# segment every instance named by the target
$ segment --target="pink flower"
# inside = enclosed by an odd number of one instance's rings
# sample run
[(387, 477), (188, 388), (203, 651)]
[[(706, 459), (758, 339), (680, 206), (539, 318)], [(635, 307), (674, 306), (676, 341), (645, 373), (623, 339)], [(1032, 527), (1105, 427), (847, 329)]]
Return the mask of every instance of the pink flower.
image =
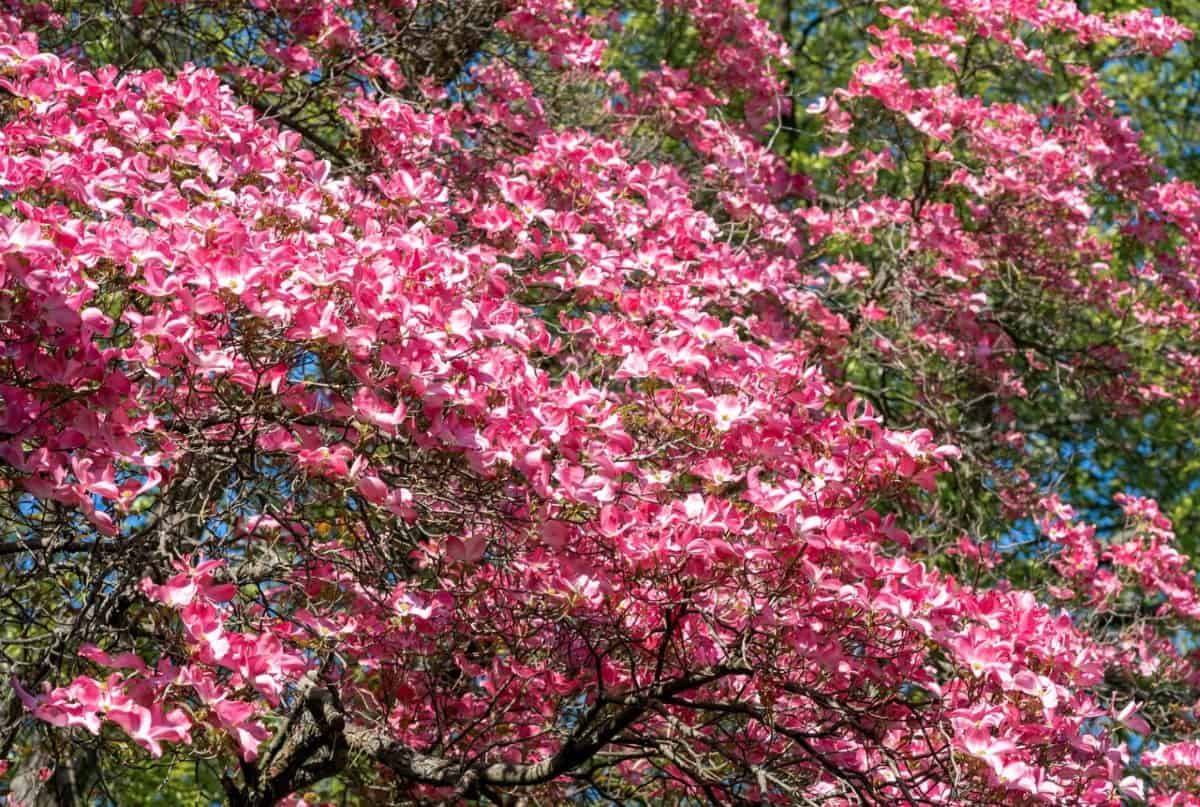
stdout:
[(1037, 675), (1027, 670), (1022, 670), (1012, 676), (1011, 685), (1014, 689), (1030, 695), (1039, 700), (1047, 716), (1059, 705), (1059, 698), (1058, 687), (1054, 682), (1044, 676)]
[(224, 560), (213, 560), (201, 561), (194, 567), (190, 565), (189, 558), (174, 563), (174, 566), (181, 571), (162, 585), (156, 585), (147, 578), (141, 581), (141, 590), (150, 598), (172, 607), (179, 608), (189, 605), (198, 597), (210, 602), (221, 603), (229, 601), (236, 593), (236, 587), (231, 584), (215, 584), (212, 580), (212, 571), (225, 565)]
[(190, 742), (191, 722), (182, 710), (174, 709), (168, 712), (158, 703), (144, 706), (128, 701), (110, 707), (107, 712), (107, 718), (120, 726), (136, 743), (146, 749), (155, 757), (159, 757), (163, 754), (161, 742)]
[(1011, 648), (1007, 648), (1000, 644), (998, 637), (987, 637), (975, 631), (974, 635), (954, 638), (953, 647), (959, 659), (976, 678), (995, 674), (1002, 679), (1008, 679), (1011, 663), (1007, 660), (1011, 652)]
[(1144, 737), (1150, 735), (1152, 730), (1147, 721), (1135, 712), (1140, 705), (1135, 702), (1131, 701), (1124, 706), (1113, 718), (1119, 725)]
[(697, 408), (710, 415), (717, 430), (722, 432), (730, 430), (731, 428), (749, 417), (749, 410), (741, 403), (737, 397), (730, 395), (724, 395), (702, 401)]
[[(1016, 751), (1016, 745), (1010, 741), (994, 737), (991, 730), (984, 728), (967, 730), (961, 737), (963, 748), (970, 754), (981, 760), (992, 770), (993, 774), (1004, 781), (1009, 779), (1000, 775), (1006, 768), (1006, 757)], [(1010, 774), (1024, 772), (1025, 767), (1018, 769), (1009, 768)]]

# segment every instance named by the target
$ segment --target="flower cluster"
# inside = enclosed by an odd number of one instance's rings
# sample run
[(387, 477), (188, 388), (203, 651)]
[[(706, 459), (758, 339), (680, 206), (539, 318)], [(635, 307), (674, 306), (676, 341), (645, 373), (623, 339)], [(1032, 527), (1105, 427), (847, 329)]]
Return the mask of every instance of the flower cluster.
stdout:
[[(790, 112), (784, 42), (745, 0), (663, 2), (697, 39), (692, 62), (608, 69), (627, 16), (584, 14), (564, 0), (476, 4), (492, 46), (418, 88), (405, 75), (423, 50), (381, 56), (419, 22), (430, 36), (451, 17), (431, 3), (250, 3), (246, 14), (273, 14), (282, 33), (253, 64), (124, 71), (45, 51), (25, 26), (46, 25), (45, 13), (3, 19), (0, 51), (0, 515), (13, 522), (13, 554), (92, 559), (78, 591), (38, 589), (28, 609), (77, 609), (79, 626), (54, 658), (78, 656), (79, 676), (56, 688), (50, 664), (17, 667), (12, 687), (32, 718), (61, 729), (128, 738), (157, 758), (167, 746), (241, 759), (226, 787), (245, 804), (309, 803), (305, 788), (367, 759), (405, 795), (458, 801), (535, 789), (551, 803), (582, 797), (768, 804), (1188, 804), (1200, 797), (1200, 751), (1186, 703), (1152, 726), (1142, 700), (1155, 680), (1190, 693), (1200, 674), (1184, 640), (1200, 624), (1200, 594), (1168, 521), (1151, 500), (1125, 498), (1126, 530), (1101, 532), (1042, 490), (1023, 456), (1027, 415), (1049, 384), (1120, 412), (1200, 401), (1200, 190), (1164, 176), (1087, 69), (1072, 64), (1065, 100), (1043, 109), (974, 95), (962, 67), (977, 36), (1031, 71), (1050, 70), (1038, 43), (1118, 37), (1153, 54), (1190, 35), (1169, 19), (1139, 12), (1104, 19), (1065, 2), (974, 0), (882, 9), (867, 53), (845, 84), (808, 109), (823, 130), (825, 177), (797, 174), (768, 135)], [(1042, 587), (1022, 584), (1017, 537), (973, 535), (944, 552), (933, 545), (940, 482), (967, 465), (1003, 485), (1004, 506), (1049, 548)], [(318, 153), (324, 138), (260, 111), (299, 80), (335, 100), (346, 165)], [(1021, 295), (1039, 300), (1041, 316), (1086, 323), (1077, 342), (1053, 342), (1053, 323), (1031, 323)]]

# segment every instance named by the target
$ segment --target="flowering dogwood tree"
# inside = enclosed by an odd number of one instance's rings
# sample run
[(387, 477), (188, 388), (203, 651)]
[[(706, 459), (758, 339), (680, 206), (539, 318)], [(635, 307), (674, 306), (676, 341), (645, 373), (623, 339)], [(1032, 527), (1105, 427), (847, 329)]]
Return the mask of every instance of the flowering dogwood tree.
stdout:
[[(0, 22), (0, 668), (0, 793), (9, 805), (185, 803), (317, 804), (1200, 805), (1200, 593), (1171, 521), (1146, 494), (1069, 484), (1074, 452), (1109, 449), (1156, 423), (1185, 428), (1200, 403), (1200, 190), (1163, 169), (1092, 60), (1177, 58), (1190, 31), (1150, 10), (1092, 15), (1063, 0), (945, 0), (906, 6), (706, 0), (574, 4), (568, 0), (261, 0), (230, 2), (87, 0), (54, 6), (11, 2)], [(822, 66), (808, 37), (839, 16), (859, 33)]]

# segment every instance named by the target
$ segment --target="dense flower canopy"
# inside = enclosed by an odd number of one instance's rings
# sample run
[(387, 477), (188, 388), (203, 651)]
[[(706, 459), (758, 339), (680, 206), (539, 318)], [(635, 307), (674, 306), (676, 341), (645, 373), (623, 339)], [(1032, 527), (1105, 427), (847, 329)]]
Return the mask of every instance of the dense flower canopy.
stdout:
[(1200, 804), (1199, 595), (1186, 551), (1156, 501), (1129, 491), (1111, 498), (1121, 523), (1095, 524), (1052, 480), (1068, 447), (1105, 438), (1088, 424), (1193, 416), (1200, 401), (1200, 190), (1164, 170), (1084, 55), (1100, 45), (1155, 58), (1191, 39), (1185, 27), (1146, 10), (1092, 15), (1063, 0), (954, 0), (871, 8), (860, 51), (822, 98), (795, 98), (796, 45), (746, 0), (675, 0), (626, 6), (564, 0), (135, 2), (9, 5), (0, 36), (0, 672), (12, 687), (0, 716), (0, 790), (9, 804), (112, 803), (115, 766), (201, 770), (188, 784), (235, 805), (314, 804), (332, 795), (357, 804)]

